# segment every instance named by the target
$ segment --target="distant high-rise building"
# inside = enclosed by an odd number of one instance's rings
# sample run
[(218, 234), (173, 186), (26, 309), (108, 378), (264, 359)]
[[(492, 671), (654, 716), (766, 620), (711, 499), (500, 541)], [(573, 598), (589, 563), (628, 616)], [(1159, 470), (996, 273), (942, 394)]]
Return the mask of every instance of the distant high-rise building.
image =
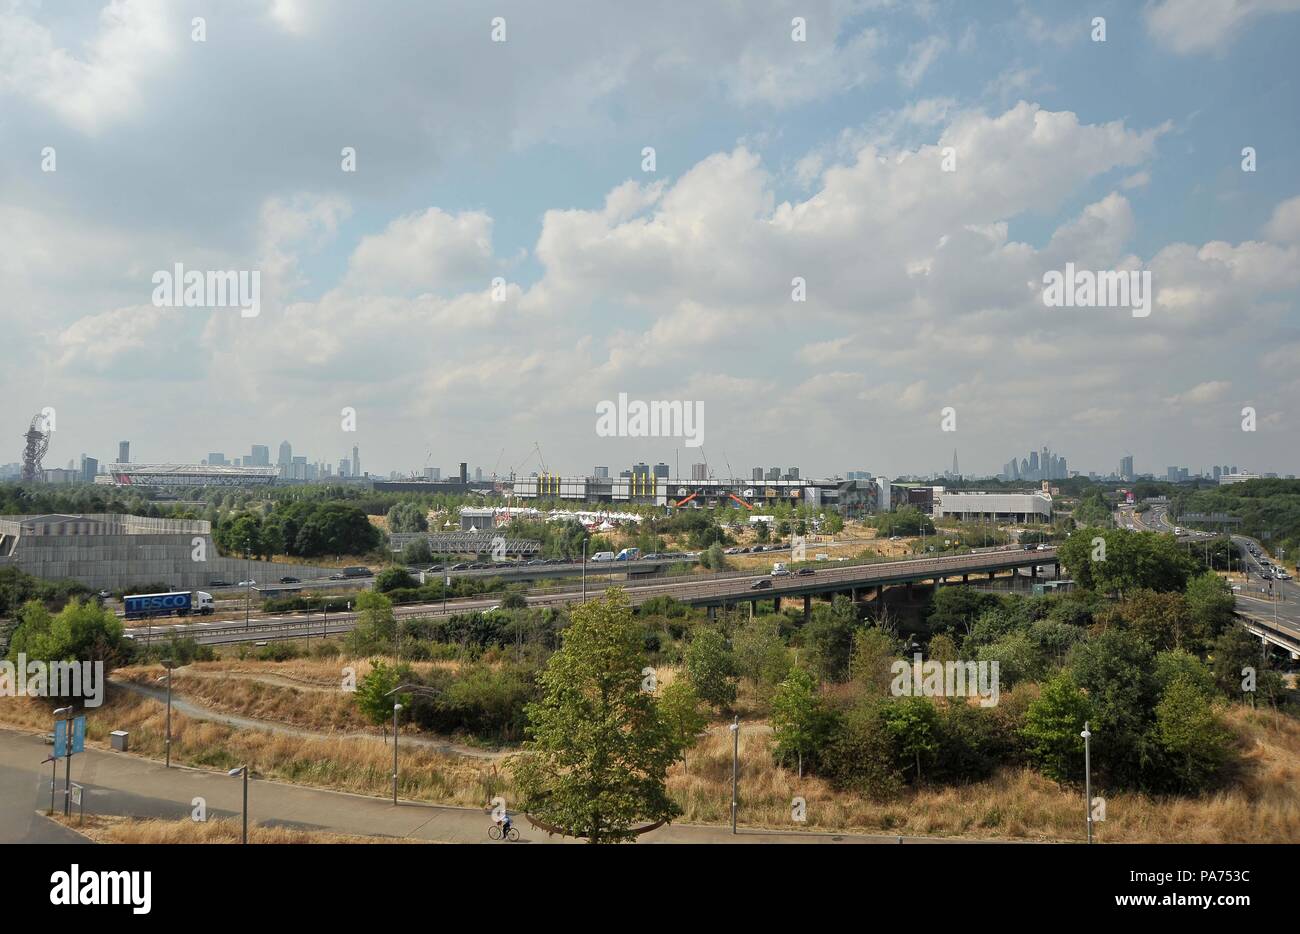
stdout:
[(691, 477), (692, 481), (704, 481), (708, 479), (708, 468), (706, 463), (697, 463), (691, 465)]
[(1135, 479), (1134, 466), (1134, 460), (1132, 455), (1127, 455), (1121, 458), (1120, 467), (1120, 478), (1127, 482), (1131, 482)]
[(593, 477), (603, 479), (609, 479), (609, 470), (608, 466), (595, 466), (593, 469)]
[(958, 456), (956, 448), (954, 448), (952, 467), (951, 475), (953, 479), (959, 479), (960, 475), (958, 463)]
[(1221, 478), (1222, 472), (1220, 466), (1216, 465), (1213, 468), (1213, 478), (1216, 482)]
[(82, 453), (81, 458), (81, 478), (82, 482), (93, 483), (98, 472), (98, 460), (93, 457), (89, 457)]
[(475, 481), (480, 483), (483, 479), (483, 469), (480, 467), (475, 467)]
[(434, 481), (441, 481), (441, 472), (439, 467), (424, 467), (424, 475), (427, 480)]
[(752, 481), (759, 482), (763, 480), (764, 476), (764, 472), (762, 467), (754, 467), (752, 470)]
[(118, 463), (130, 463), (129, 456), (130, 441), (121, 441), (119, 444), (119, 448)]
[(291, 464), (294, 460), (292, 453), (291, 443), (286, 440), (280, 443), (278, 455), (277, 464), (282, 466)]
[(657, 481), (662, 480), (667, 480), (670, 476), (670, 469), (667, 464), (660, 462), (653, 467), (653, 474)]
[(222, 466), (228, 464), (224, 453), (220, 452), (212, 452), (207, 455), (207, 463), (211, 466)]
[(345, 457), (340, 459), (338, 470), (338, 476), (343, 478), (352, 477), (350, 460)]
[(462, 484), (468, 484), (468, 467), (467, 462), (459, 462), (459, 477)]
[(799, 467), (789, 467), (786, 473), (785, 478), (789, 480), (799, 480)]
[(779, 467), (769, 467), (766, 473), (765, 479), (769, 481), (775, 481), (780, 480), (781, 472)]
[(358, 477), (363, 475), (360, 467), (359, 454), (359, 449), (357, 445), (354, 445), (352, 449), (352, 454), (351, 465), (352, 475)]
[(250, 454), (251, 462), (251, 466), (270, 466), (270, 461), (269, 446), (256, 444), (251, 446)]

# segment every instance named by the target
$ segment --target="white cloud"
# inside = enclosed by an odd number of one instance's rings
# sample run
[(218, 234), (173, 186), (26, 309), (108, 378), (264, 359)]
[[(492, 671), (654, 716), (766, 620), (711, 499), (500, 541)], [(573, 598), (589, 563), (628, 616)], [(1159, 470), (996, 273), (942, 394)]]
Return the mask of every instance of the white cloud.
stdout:
[(899, 80), (908, 88), (915, 87), (938, 57), (949, 48), (949, 41), (942, 36), (934, 35), (914, 44), (910, 47), (907, 59), (898, 66)]
[(423, 290), (442, 290), (463, 285), (477, 276), (486, 284), (492, 258), (492, 219), (482, 212), (472, 211), (450, 214), (435, 207), (420, 213), (403, 216), (389, 223), (383, 232), (363, 238), (351, 257), (346, 285), (350, 290), (377, 293), (401, 293)]
[(1250, 22), (1266, 15), (1300, 11), (1300, 0), (1161, 0), (1147, 8), (1145, 16), (1148, 32), (1159, 42), (1180, 54), (1211, 51), (1223, 54), (1234, 38)]
[(184, 39), (188, 41), (188, 28), (182, 28), (166, 0), (113, 0), (100, 10), (98, 31), (80, 52), (58, 45), (51, 31), (21, 10), (29, 4), (14, 4), (0, 14), (0, 91), (14, 93), (50, 108), (70, 125), (92, 134), (142, 108), (148, 83)]

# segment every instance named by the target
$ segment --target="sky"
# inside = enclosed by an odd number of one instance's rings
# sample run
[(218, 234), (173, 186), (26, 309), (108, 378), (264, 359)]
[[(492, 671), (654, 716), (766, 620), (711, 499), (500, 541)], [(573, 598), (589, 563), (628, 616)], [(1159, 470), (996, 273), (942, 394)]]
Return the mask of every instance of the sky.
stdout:
[[(752, 466), (798, 466), (807, 478), (863, 469), (885, 476), (959, 468), (982, 475), (1047, 444), (1077, 470), (1110, 473), (1130, 453), (1139, 473), (1222, 465), (1300, 473), (1295, 400), (1300, 389), (1300, 0), (1126, 0), (1054, 3), (875, 0), (670, 0), (654, 4), (309, 0), (47, 2), (0, 0), (0, 257), (4, 462), (20, 460), (27, 421), (47, 408), (56, 414), (47, 468), (87, 454), (110, 462), (125, 438), (137, 463), (196, 463), (214, 450), (235, 458), (256, 443), (335, 463), (358, 445), (364, 469), (384, 475), (430, 467), (586, 474), (596, 465), (706, 462), (718, 476), (748, 475)], [(1044, 301), (1044, 274), (1069, 268), (1151, 274), (1149, 315), (1124, 307), (1053, 307)], [(598, 432), (597, 406), (620, 397), (702, 406), (702, 441)], [(258, 274), (257, 315), (230, 306), (184, 307), (158, 295), (156, 273), (182, 269)]]

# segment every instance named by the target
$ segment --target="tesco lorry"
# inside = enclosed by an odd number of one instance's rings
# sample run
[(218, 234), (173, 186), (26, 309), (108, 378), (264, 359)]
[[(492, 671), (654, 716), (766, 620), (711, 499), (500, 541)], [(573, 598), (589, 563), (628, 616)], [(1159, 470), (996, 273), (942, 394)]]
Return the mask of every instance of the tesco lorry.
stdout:
[(214, 612), (214, 601), (209, 593), (198, 591), (175, 591), (164, 593), (125, 595), (123, 599), (126, 619), (138, 619), (159, 616), (186, 616), (192, 614), (209, 615)]

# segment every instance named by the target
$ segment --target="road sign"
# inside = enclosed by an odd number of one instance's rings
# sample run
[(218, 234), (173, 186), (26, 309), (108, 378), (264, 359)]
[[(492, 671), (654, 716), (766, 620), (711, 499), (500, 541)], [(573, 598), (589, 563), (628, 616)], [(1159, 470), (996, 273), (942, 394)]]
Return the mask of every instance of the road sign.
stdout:
[[(54, 758), (63, 758), (69, 754), (67, 750), (67, 720), (57, 720), (55, 724)], [(71, 754), (84, 753), (85, 731), (85, 715), (73, 718), (72, 743)]]

